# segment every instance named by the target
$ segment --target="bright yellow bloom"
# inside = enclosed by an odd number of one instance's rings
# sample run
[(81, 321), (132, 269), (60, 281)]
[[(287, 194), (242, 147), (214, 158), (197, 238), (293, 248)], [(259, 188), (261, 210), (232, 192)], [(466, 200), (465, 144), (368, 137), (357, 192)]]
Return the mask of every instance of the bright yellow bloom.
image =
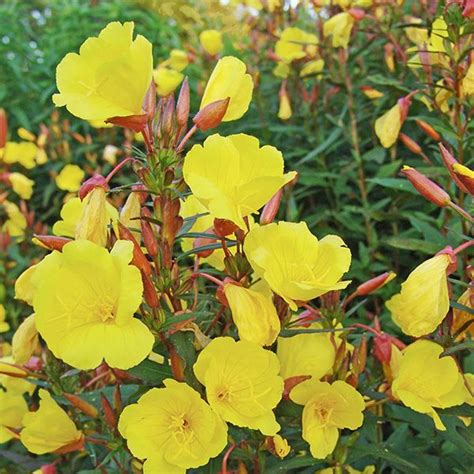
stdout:
[(28, 407), (25, 400), (21, 394), (0, 390), (0, 444), (5, 443), (13, 438), (12, 433), (6, 428), (17, 429), (22, 428), (22, 421), (24, 414), (28, 412)]
[(36, 327), (34, 313), (28, 317), (24, 319), (15, 332), (12, 339), (12, 351), (13, 359), (16, 364), (23, 364), (27, 363), (35, 351), (39, 346), (39, 336)]
[(34, 181), (28, 178), (21, 173), (13, 172), (8, 175), (8, 178), (12, 186), (14, 192), (20, 196), (23, 199), (27, 200), (31, 198), (33, 191)]
[(288, 77), (290, 73), (290, 68), (289, 64), (282, 61), (279, 61), (275, 67), (272, 72), (276, 77), (284, 79)]
[(7, 321), (6, 320), (6, 312), (5, 308), (1, 303), (0, 305), (0, 333), (6, 332), (9, 331), (10, 327)]
[(424, 262), (412, 271), (401, 287), (401, 292), (392, 297), (386, 304), (395, 322), (405, 334), (415, 337), (420, 337), (434, 331), (445, 317), (449, 309), (449, 300), (446, 271), (450, 262), (450, 256), (443, 254), (434, 257)]
[(196, 197), (214, 217), (227, 219), (244, 229), (245, 225), (243, 218), (257, 212), (277, 191), (296, 176), (294, 172), (283, 174), (283, 155), (275, 148), (269, 145), (261, 147), (257, 138), (244, 134), (240, 134), (223, 137), (218, 134), (214, 134), (207, 138), (203, 145), (197, 144), (188, 152), (185, 158), (183, 168), (184, 179)]
[(281, 325), (274, 305), (272, 299), (271, 292), (262, 292), (252, 289), (244, 288), (234, 284), (226, 283), (224, 286), (224, 293), (231, 309), (233, 320), (237, 328), (240, 340), (253, 342), (262, 346), (270, 346), (276, 339), (281, 329)]
[(318, 39), (316, 35), (304, 31), (298, 28), (290, 27), (284, 30), (281, 35), (275, 46), (275, 54), (284, 62), (289, 63), (297, 59), (303, 58), (307, 56), (315, 56), (317, 49)]
[(323, 70), (325, 63), (323, 59), (318, 59), (310, 61), (303, 66), (300, 72), (300, 77), (306, 77), (310, 75), (314, 75), (319, 73)]
[(170, 94), (175, 91), (184, 78), (184, 76), (181, 72), (165, 67), (159, 66), (153, 73), (153, 77), (157, 87), (157, 93), (161, 96), (166, 96)]
[[(468, 333), (474, 338), (474, 314), (472, 314), (467, 311), (457, 308), (453, 308), (453, 320), (451, 330), (452, 335), (457, 332), (462, 328), (465, 327), (464, 331), (459, 335), (459, 339), (464, 339)], [(474, 293), (474, 287), (470, 287), (461, 295), (457, 301), (460, 304), (468, 308), (473, 309)], [(468, 325), (469, 321), (471, 323)]]
[(24, 167), (28, 169), (34, 168), (36, 164), (35, 159), (38, 150), (37, 146), (33, 143), (29, 142), (7, 142), (7, 143), (4, 149), (0, 149), (0, 161), (9, 164), (19, 163)]
[(340, 237), (333, 235), (328, 235), (319, 241), (309, 230), (304, 222), (296, 223), (280, 222), (262, 226), (256, 226), (248, 233), (244, 245), (244, 251), (257, 276), (264, 279), (275, 293), (279, 295), (289, 304), (291, 309), (297, 310), (297, 301), (308, 301), (331, 291), (346, 288), (350, 281), (341, 281), (342, 275), (349, 270), (351, 259), (351, 252)]
[(417, 412), (427, 414), (433, 418), (436, 428), (440, 430), (445, 430), (445, 426), (434, 408), (445, 408), (462, 404), (466, 397), (466, 391), (462, 377), (453, 358), (449, 356), (445, 357), (440, 357), (443, 347), (431, 341), (425, 340), (418, 340), (411, 344), (403, 350), (402, 356), (398, 368), (391, 368), (394, 375), (394, 380), (392, 384), (392, 394), (405, 405)]
[(461, 85), (462, 92), (464, 96), (473, 95), (474, 95), (474, 62), (472, 63), (471, 63), (463, 79)]
[(31, 452), (35, 454), (41, 454), (53, 452), (63, 447), (77, 443), (83, 438), (82, 432), (77, 429), (74, 423), (67, 414), (56, 402), (46, 390), (39, 389), (40, 402), (39, 409), (35, 412), (26, 413), (23, 417), (23, 423), (24, 427), (20, 435), (21, 443)]
[(367, 98), (374, 100), (382, 97), (385, 95), (382, 92), (369, 86), (366, 87), (360, 89), (362, 90), (362, 91)]
[(398, 103), (390, 109), (375, 121), (375, 132), (383, 147), (388, 148), (392, 146), (397, 140), (402, 124), (402, 112), (399, 104)]
[(134, 22), (111, 22), (100, 32), (98, 37), (89, 38), (81, 45), (79, 53), (68, 53), (57, 66), (56, 75), (57, 85), (60, 93), (52, 96), (56, 106), (66, 106), (70, 113), (85, 120), (106, 120), (113, 117), (123, 117), (142, 114), (142, 104), (152, 79), (152, 44), (140, 34), (133, 40)]
[(302, 438), (309, 443), (311, 453), (315, 458), (322, 459), (332, 453), (336, 446), (339, 436), (339, 429), (347, 428), (353, 430), (359, 428), (363, 422), (363, 412), (365, 405), (363, 398), (357, 390), (345, 382), (337, 381), (331, 384), (311, 379), (299, 384), (290, 391), (290, 398), (297, 404), (304, 405), (302, 420)]
[(349, 43), (351, 34), (355, 20), (353, 16), (346, 12), (342, 12), (333, 16), (324, 22), (323, 32), (326, 37), (331, 35), (332, 42), (332, 46), (336, 48), (338, 47), (347, 48)]
[(206, 30), (200, 33), (199, 38), (202, 47), (210, 56), (214, 56), (220, 53), (223, 49), (224, 45), (222, 39), (222, 33), (216, 30)]
[(201, 110), (209, 104), (219, 100), (230, 98), (228, 107), (223, 119), (224, 122), (229, 121), (236, 120), (242, 117), (248, 109), (252, 97), (253, 87), (253, 81), (251, 76), (246, 71), (246, 65), (240, 60), (231, 56), (226, 56), (218, 61), (207, 83), (201, 103), (200, 108)]
[(282, 94), (281, 93), (279, 107), (278, 118), (282, 120), (288, 120), (292, 115), (292, 110), (290, 101), (288, 96), (286, 93)]
[(36, 136), (33, 133), (26, 129), (22, 127), (20, 127), (19, 129), (18, 127), (17, 133), (20, 138), (27, 141), (34, 141), (36, 140)]
[[(319, 380), (332, 370), (335, 361), (336, 349), (327, 333), (309, 333), (307, 334), (297, 334), (291, 337), (280, 337), (278, 340), (277, 355), (281, 366), (280, 375), (285, 379), (298, 376), (312, 376), (313, 379)], [(311, 328), (320, 328), (320, 325), (312, 325)]]
[(133, 244), (128, 241), (117, 241), (110, 253), (105, 249), (87, 240), (78, 240), (66, 244), (60, 252), (55, 251), (44, 259), (36, 268), (32, 277), (33, 293), (33, 306), (35, 310), (36, 326), (40, 334), (56, 357), (60, 358), (70, 365), (83, 370), (96, 368), (104, 359), (112, 367), (127, 369), (136, 365), (146, 358), (151, 351), (154, 341), (154, 337), (146, 326), (133, 316), (142, 300), (142, 283), (139, 270), (128, 263), (132, 260)]
[(179, 49), (173, 49), (170, 53), (168, 60), (161, 64), (164, 66), (168, 66), (176, 71), (180, 72), (184, 70), (188, 66), (189, 62), (187, 52)]
[(207, 464), (210, 458), (216, 457), (227, 445), (227, 426), (200, 397), (199, 393), (184, 383), (179, 383), (171, 379), (164, 380), (165, 388), (153, 388), (146, 393), (134, 404), (125, 407), (119, 419), (118, 429), (127, 442), (128, 447), (135, 457), (146, 460), (144, 464), (144, 474), (166, 473), (171, 474), (185, 474), (187, 468), (197, 468)]
[(66, 164), (62, 169), (55, 179), (56, 184), (59, 189), (71, 192), (75, 192), (79, 190), (81, 185), (82, 180), (84, 179), (85, 173), (79, 166), (72, 164)]
[(24, 235), (27, 225), (26, 218), (22, 213), (17, 205), (13, 202), (5, 201), (3, 205), (8, 218), (4, 224), (1, 230), (8, 232), (11, 237), (21, 237)]
[(264, 435), (273, 436), (279, 431), (280, 427), (272, 410), (279, 402), (282, 396), (283, 386), (283, 379), (278, 376), (279, 364), (276, 355), (254, 343), (243, 341), (236, 342), (229, 337), (217, 337), (206, 346), (199, 355), (194, 367), (194, 372), (197, 378), (206, 388), (206, 395), (211, 408), (225, 420), (237, 426), (260, 430)]
[(291, 449), (291, 448), (287, 440), (278, 434), (276, 434), (272, 439), (273, 441), (275, 452), (278, 456), (282, 459), (288, 455)]

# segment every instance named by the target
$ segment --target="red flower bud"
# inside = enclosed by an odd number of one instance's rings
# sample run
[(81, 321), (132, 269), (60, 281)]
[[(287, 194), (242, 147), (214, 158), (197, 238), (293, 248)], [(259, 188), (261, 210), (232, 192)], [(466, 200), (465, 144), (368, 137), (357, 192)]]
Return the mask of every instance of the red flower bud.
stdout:
[(101, 398), (101, 402), (103, 410), (104, 418), (106, 422), (110, 429), (115, 430), (115, 429), (117, 425), (117, 417), (115, 412), (110, 403), (106, 397), (102, 392), (100, 395)]
[(389, 336), (383, 333), (376, 336), (374, 341), (374, 345), (373, 352), (376, 359), (383, 364), (389, 364), (391, 359), (391, 342)]
[(375, 291), (383, 286), (392, 280), (397, 275), (393, 272), (386, 272), (373, 278), (358, 286), (355, 293), (359, 296), (365, 296)]
[(267, 203), (264, 207), (261, 214), (260, 219), (260, 225), (264, 225), (272, 223), (276, 216), (278, 212), (281, 201), (283, 194), (283, 190), (281, 187), (275, 194)]
[(453, 166), (458, 163), (454, 157), (443, 144), (440, 143), (439, 146), (441, 153), (442, 160), (451, 177), (456, 184), (462, 191), (467, 193), (468, 191), (463, 182), (454, 171)]
[(92, 405), (82, 399), (78, 396), (70, 393), (63, 393), (63, 395), (73, 406), (81, 411), (88, 416), (94, 418), (98, 418), (98, 410)]
[(57, 474), (57, 470), (55, 465), (53, 464), (45, 464), (40, 467), (41, 474)]
[(400, 132), (399, 137), (399, 138), (409, 150), (418, 155), (419, 155), (423, 153), (421, 147), (411, 138), (405, 134)]
[(34, 235), (33, 242), (37, 244), (50, 250), (56, 250), (61, 251), (65, 244), (72, 241), (72, 239), (67, 238), (48, 235)]
[(424, 121), (419, 119), (415, 119), (415, 121), (420, 128), (421, 129), (431, 138), (438, 142), (441, 141), (441, 137), (439, 133), (430, 125), (426, 122)]
[(199, 130), (205, 131), (209, 129), (217, 127), (221, 123), (224, 116), (227, 111), (230, 100), (229, 96), (228, 98), (216, 101), (209, 104), (199, 111), (193, 119), (194, 124), (196, 125)]
[(406, 166), (404, 166), (401, 172), (411, 183), (418, 192), (429, 201), (440, 207), (446, 207), (452, 202), (447, 192), (425, 176), (413, 168)]
[(97, 174), (83, 182), (78, 194), (82, 201), (91, 191), (97, 187), (103, 187), (106, 192), (109, 191), (109, 187), (106, 178), (101, 175)]
[(7, 117), (4, 109), (0, 107), (0, 148), (6, 147), (5, 146), (7, 142), (7, 136), (8, 126)]
[(347, 12), (357, 21), (358, 21), (362, 20), (365, 16), (365, 11), (359, 8), (350, 8)]
[(176, 115), (177, 123), (179, 128), (184, 128), (187, 124), (189, 116), (190, 106), (190, 92), (189, 85), (187, 77), (183, 81), (180, 91), (176, 107)]

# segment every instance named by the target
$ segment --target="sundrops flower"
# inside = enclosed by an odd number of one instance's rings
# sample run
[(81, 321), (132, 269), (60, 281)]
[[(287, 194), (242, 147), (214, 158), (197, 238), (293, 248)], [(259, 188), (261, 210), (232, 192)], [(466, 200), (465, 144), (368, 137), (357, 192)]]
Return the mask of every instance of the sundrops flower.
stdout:
[(333, 16), (324, 22), (323, 31), (325, 36), (331, 36), (332, 46), (336, 48), (338, 47), (347, 48), (349, 43), (351, 34), (355, 21), (354, 17), (349, 12), (342, 12)]
[(273, 436), (279, 431), (280, 426), (276, 421), (273, 410), (282, 398), (283, 380), (278, 376), (279, 364), (276, 355), (254, 343), (243, 341), (235, 342), (231, 337), (217, 337), (206, 346), (199, 355), (194, 367), (194, 372), (197, 378), (206, 388), (206, 395), (211, 408), (226, 421), (238, 426), (261, 430), (264, 435)]
[(14, 173), (9, 173), (8, 178), (11, 184), (13, 191), (17, 194), (23, 199), (28, 200), (31, 198), (33, 191), (34, 181), (28, 178), (21, 173), (13, 172)]
[(199, 38), (202, 47), (210, 56), (214, 56), (220, 53), (223, 49), (222, 33), (216, 30), (205, 30), (200, 33)]
[(352, 386), (342, 381), (336, 381), (331, 384), (311, 379), (299, 384), (290, 391), (290, 398), (297, 404), (304, 405), (302, 420), (302, 438), (309, 443), (311, 453), (315, 458), (322, 459), (332, 453), (336, 446), (339, 436), (339, 430), (346, 428), (354, 430), (360, 427), (363, 422), (363, 412), (365, 405), (363, 398)]
[(341, 281), (342, 275), (348, 271), (351, 261), (351, 252), (340, 237), (333, 235), (329, 235), (319, 240), (311, 233), (304, 222), (296, 223), (280, 222), (262, 226), (255, 226), (248, 234), (244, 243), (244, 251), (257, 276), (262, 278), (268, 283), (272, 290), (283, 298), (293, 310), (297, 309), (297, 301), (308, 301), (331, 291), (346, 288), (350, 281)]
[(26, 413), (23, 417), (23, 429), (20, 435), (21, 443), (31, 452), (35, 454), (41, 454), (53, 452), (61, 448), (78, 443), (83, 439), (83, 433), (76, 428), (74, 423), (67, 414), (56, 402), (46, 390), (39, 389), (40, 403), (39, 409), (35, 412)]
[(4, 201), (3, 206), (8, 218), (2, 227), (2, 230), (8, 232), (11, 237), (15, 237), (20, 238), (24, 236), (27, 226), (26, 218), (15, 203), (7, 201)]
[(62, 169), (55, 179), (56, 184), (59, 189), (71, 192), (75, 192), (79, 190), (81, 183), (85, 176), (85, 172), (77, 165), (67, 164)]
[(314, 57), (317, 51), (318, 37), (315, 35), (304, 31), (298, 28), (290, 27), (284, 30), (281, 35), (275, 46), (275, 54), (284, 62), (289, 63), (295, 60), (303, 58), (307, 56)]
[(188, 66), (189, 62), (187, 52), (179, 49), (174, 49), (170, 51), (170, 52), (169, 58), (161, 65), (169, 67), (174, 70), (180, 72), (182, 71)]
[(7, 142), (4, 148), (0, 150), (0, 160), (7, 164), (11, 164), (18, 163), (28, 169), (33, 169), (36, 165), (35, 159), (39, 148), (33, 143), (24, 141), (26, 142)]
[(16, 364), (23, 364), (27, 363), (35, 351), (39, 346), (39, 336), (36, 327), (34, 314), (33, 314), (23, 320), (15, 332), (12, 339), (12, 351), (13, 359)]
[(153, 73), (153, 77), (156, 84), (157, 89), (157, 93), (161, 96), (166, 96), (174, 92), (179, 85), (184, 79), (184, 75), (180, 72), (170, 68), (159, 66)]
[(185, 474), (187, 468), (197, 468), (207, 464), (210, 458), (216, 457), (227, 445), (227, 426), (200, 397), (199, 393), (184, 383), (179, 383), (171, 379), (164, 380), (165, 388), (153, 388), (146, 393), (134, 404), (125, 407), (119, 419), (118, 429), (127, 442), (128, 447), (135, 457), (146, 460), (144, 464), (144, 474), (166, 473)]
[(434, 331), (445, 317), (449, 309), (449, 298), (446, 271), (450, 263), (450, 256), (443, 254), (431, 258), (421, 264), (411, 272), (406, 281), (402, 284), (401, 291), (390, 299), (386, 304), (395, 322), (405, 334), (415, 337), (420, 337)]
[(405, 405), (417, 412), (427, 414), (433, 418), (436, 428), (443, 431), (446, 429), (435, 408), (446, 408), (462, 404), (465, 400), (466, 394), (463, 378), (457, 367), (456, 363), (452, 357), (440, 357), (443, 347), (431, 341), (425, 340), (418, 340), (411, 344), (403, 350), (401, 358), (392, 370), (394, 377), (392, 388), (392, 394)]
[(231, 283), (224, 283), (224, 293), (231, 310), (233, 320), (237, 328), (240, 340), (249, 341), (264, 346), (269, 346), (275, 341), (281, 329), (281, 325), (274, 304), (273, 304), (271, 291), (264, 292), (242, 287)]
[[(184, 178), (194, 195), (214, 217), (230, 220), (241, 228), (245, 228), (244, 217), (256, 212), (283, 186), (295, 177), (295, 172), (283, 174), (283, 155), (275, 148), (269, 145), (261, 147), (257, 138), (244, 134), (240, 134), (223, 137), (218, 134), (214, 134), (206, 139), (203, 145), (194, 145), (185, 158), (183, 168)], [(222, 156), (226, 157), (224, 162)]]
[(98, 120), (103, 121), (115, 117), (124, 117), (142, 114), (142, 104), (152, 79), (152, 44), (140, 34), (133, 40), (134, 22), (111, 22), (95, 37), (89, 38), (81, 45), (79, 53), (68, 53), (59, 64), (56, 71), (56, 77), (59, 93), (52, 96), (56, 106), (66, 106), (70, 113), (84, 120)]
[(209, 104), (219, 100), (230, 98), (229, 104), (226, 112), (223, 118), (223, 122), (236, 120), (242, 117), (248, 109), (252, 97), (253, 87), (253, 81), (251, 76), (246, 71), (246, 65), (240, 60), (231, 56), (226, 56), (218, 61), (207, 83), (201, 103), (200, 108), (201, 110)]
[(37, 265), (31, 278), (36, 324), (38, 331), (56, 357), (74, 367), (84, 370), (96, 368), (104, 359), (112, 367), (127, 369), (136, 365), (146, 358), (151, 351), (154, 341), (154, 337), (145, 325), (133, 316), (141, 302), (143, 289), (139, 269), (129, 264), (132, 258), (133, 244), (127, 241), (117, 241), (110, 253), (104, 248), (87, 240), (78, 240), (66, 244), (60, 252), (55, 251)]
[(20, 393), (0, 390), (0, 444), (5, 443), (13, 438), (13, 433), (8, 428), (15, 430), (22, 428), (22, 421), (24, 414), (28, 412), (28, 407), (26, 401)]

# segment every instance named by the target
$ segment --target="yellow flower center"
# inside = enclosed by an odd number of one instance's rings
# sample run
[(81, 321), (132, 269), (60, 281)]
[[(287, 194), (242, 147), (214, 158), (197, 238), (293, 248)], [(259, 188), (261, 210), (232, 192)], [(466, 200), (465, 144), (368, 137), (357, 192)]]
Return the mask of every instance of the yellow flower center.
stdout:
[(95, 309), (95, 314), (98, 319), (103, 322), (112, 322), (115, 318), (115, 306), (111, 300), (107, 299), (98, 304)]
[(322, 424), (326, 424), (328, 421), (332, 413), (333, 409), (325, 405), (316, 405), (314, 408), (314, 413), (316, 418), (319, 419)]
[(216, 391), (216, 398), (220, 401), (224, 402), (228, 402), (231, 401), (232, 395), (231, 390), (227, 387), (219, 387)]

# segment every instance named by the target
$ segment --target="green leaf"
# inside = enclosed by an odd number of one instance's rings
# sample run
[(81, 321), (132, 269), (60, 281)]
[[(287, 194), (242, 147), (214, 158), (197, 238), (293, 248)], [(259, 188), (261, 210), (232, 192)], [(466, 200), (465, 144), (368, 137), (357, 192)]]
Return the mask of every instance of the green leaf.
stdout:
[(441, 248), (439, 245), (419, 239), (409, 238), (395, 237), (391, 237), (384, 240), (385, 244), (397, 248), (407, 250), (412, 250), (431, 255), (437, 253)]
[(170, 367), (163, 364), (159, 364), (148, 359), (146, 359), (136, 366), (128, 370), (128, 373), (133, 376), (137, 377), (144, 381), (152, 384), (156, 386), (160, 385), (165, 378), (172, 377), (172, 372)]

